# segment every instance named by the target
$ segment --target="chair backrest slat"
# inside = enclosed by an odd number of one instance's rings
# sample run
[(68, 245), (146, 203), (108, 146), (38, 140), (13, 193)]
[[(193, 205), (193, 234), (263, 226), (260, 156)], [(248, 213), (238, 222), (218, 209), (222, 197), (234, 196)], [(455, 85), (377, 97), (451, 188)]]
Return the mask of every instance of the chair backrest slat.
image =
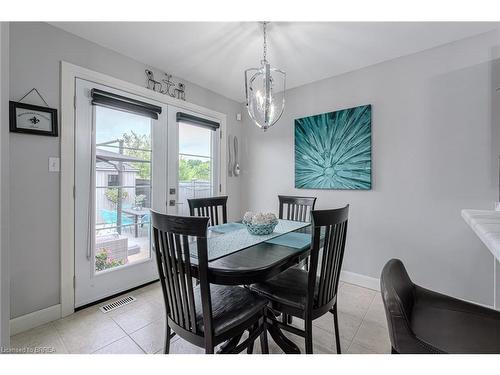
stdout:
[(198, 263), (201, 299), (204, 323), (206, 328), (205, 339), (208, 331), (212, 335), (211, 326), (212, 315), (208, 279), (208, 264), (206, 231), (209, 221), (209, 217), (185, 217), (165, 215), (152, 211), (152, 220), (154, 244), (160, 280), (169, 321), (173, 321), (180, 328), (193, 334), (199, 334), (196, 319), (196, 309), (191, 267), (191, 258), (190, 247), (193, 243), (191, 239), (196, 240), (196, 246), (198, 254)]
[(164, 244), (164, 238), (163, 234), (157, 231), (153, 231), (154, 243), (156, 243), (156, 246), (158, 269), (160, 279), (166, 279), (170, 282), (160, 284), (162, 285), (163, 294), (168, 303), (166, 303), (167, 309), (167, 314), (174, 313), (170, 310), (173, 303), (172, 295), (170, 286), (171, 284), (170, 269), (167, 265), (167, 257), (166, 248)]
[(334, 226), (333, 242), (330, 247), (328, 251), (329, 254), (327, 272), (325, 276), (324, 281), (327, 286), (326, 291), (327, 289), (326, 299), (324, 303), (332, 298), (335, 292), (336, 282), (335, 277), (337, 273), (337, 259), (340, 254), (339, 249), (339, 244), (341, 236), (342, 228), (342, 223)]
[(219, 224), (218, 215), (219, 217), (217, 210), (218, 212), (218, 208), (216, 206), (215, 209), (215, 213), (214, 210), (214, 206), (210, 206), (210, 217), (213, 218), (212, 221), (213, 224), (211, 225), (217, 225)]
[(184, 260), (183, 254), (183, 250), (181, 246), (181, 235), (174, 235), (176, 252), (177, 263), (179, 272), (179, 279), (181, 298), (182, 303), (183, 307), (184, 328), (190, 329), (191, 325), (190, 318), (190, 307), (188, 303), (187, 290), (185, 275)]
[(227, 223), (227, 196), (220, 196), (218, 197), (198, 198), (192, 199), (188, 199), (188, 201), (190, 212), (190, 216), (205, 216), (210, 218), (209, 225), (217, 225)]
[(174, 237), (173, 233), (168, 233), (167, 231), (168, 246), (170, 253), (171, 275), (172, 273), (173, 286), (175, 298), (174, 299), (174, 303), (176, 307), (178, 319), (179, 320), (178, 324), (184, 326), (183, 322), (182, 305), (179, 283), (180, 283), (178, 275), (179, 275), (175, 253)]
[(295, 221), (308, 222), (311, 220), (310, 213), (314, 208), (316, 200), (316, 197), (285, 196), (284, 196), (280, 195), (278, 196), (279, 202), (279, 218), (289, 220)]
[(185, 270), (188, 295), (188, 304), (190, 308), (189, 313), (189, 317), (190, 319), (192, 332), (196, 334), (197, 333), (196, 322), (195, 306), (193, 290), (192, 276), (190, 267), (187, 267), (188, 264), (190, 264), (190, 252), (185, 250), (189, 248), (189, 243), (188, 236), (183, 236), (184, 260), (186, 266)]
[[(310, 258), (310, 263), (308, 279), (308, 307), (315, 309), (332, 304), (337, 294), (346, 240), (349, 205), (343, 208), (330, 210), (316, 210), (311, 211), (313, 231), (313, 235)], [(313, 298), (315, 289), (319, 290), (316, 299)], [(320, 248), (321, 238), (323, 238), (323, 245), (322, 252)]]
[(170, 291), (170, 304), (169, 308), (175, 321), (178, 321), (178, 313), (176, 299), (176, 295), (174, 285), (174, 278), (171, 254), (170, 253), (170, 247), (168, 244), (168, 237), (167, 233), (160, 233), (160, 237), (162, 238), (162, 244), (164, 248), (165, 258), (164, 258), (167, 277), (167, 286)]
[[(320, 274), (325, 274), (325, 269), (328, 263), (326, 260), (327, 255), (328, 257), (328, 252), (322, 251), (321, 252), (321, 265)], [(318, 300), (322, 302), (325, 298), (324, 295), (324, 291), (325, 285), (326, 284), (322, 283), (318, 286)], [(330, 240), (330, 227), (326, 227), (324, 239), (324, 246), (328, 246), (328, 244)], [(317, 235), (320, 236), (320, 234)]]

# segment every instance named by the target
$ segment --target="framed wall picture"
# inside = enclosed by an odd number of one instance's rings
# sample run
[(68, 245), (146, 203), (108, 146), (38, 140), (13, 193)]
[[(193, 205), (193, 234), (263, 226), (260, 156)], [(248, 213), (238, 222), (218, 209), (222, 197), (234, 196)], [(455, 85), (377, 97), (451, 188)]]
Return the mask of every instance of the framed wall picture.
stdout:
[(302, 118), (295, 120), (295, 187), (303, 189), (363, 190), (371, 190), (371, 104)]
[(9, 102), (10, 122), (10, 132), (14, 132), (58, 137), (58, 130), (57, 109), (11, 101)]

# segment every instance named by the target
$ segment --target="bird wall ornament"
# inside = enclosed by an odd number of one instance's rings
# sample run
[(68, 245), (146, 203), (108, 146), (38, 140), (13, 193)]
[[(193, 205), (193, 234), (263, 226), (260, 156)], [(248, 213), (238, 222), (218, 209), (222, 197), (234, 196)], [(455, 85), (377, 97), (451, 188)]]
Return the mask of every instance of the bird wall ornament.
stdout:
[(154, 73), (150, 70), (146, 69), (145, 72), (147, 81), (146, 88), (180, 100), (185, 100), (185, 85), (182, 83), (176, 83), (172, 81), (172, 75), (165, 73), (166, 78), (161, 80), (161, 82), (156, 80), (154, 77)]

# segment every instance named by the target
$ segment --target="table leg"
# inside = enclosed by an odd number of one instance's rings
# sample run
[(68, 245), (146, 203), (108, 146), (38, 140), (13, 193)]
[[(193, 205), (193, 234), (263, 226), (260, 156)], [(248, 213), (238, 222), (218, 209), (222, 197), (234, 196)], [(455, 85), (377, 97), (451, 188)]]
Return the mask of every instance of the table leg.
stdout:
[(267, 327), (268, 331), (275, 342), (286, 354), (300, 354), (300, 350), (297, 345), (287, 338), (281, 330), (277, 326), (273, 324), (276, 320), (276, 318), (270, 315), (268, 318), (268, 322)]
[(138, 236), (138, 215), (134, 215), (134, 220), (135, 234), (135, 238), (139, 237)]

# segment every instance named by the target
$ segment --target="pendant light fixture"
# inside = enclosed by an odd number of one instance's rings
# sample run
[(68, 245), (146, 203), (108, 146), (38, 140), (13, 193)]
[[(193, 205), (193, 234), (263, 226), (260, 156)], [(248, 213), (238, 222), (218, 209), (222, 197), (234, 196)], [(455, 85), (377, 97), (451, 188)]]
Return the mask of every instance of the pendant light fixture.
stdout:
[(267, 35), (266, 30), (268, 22), (262, 22), (263, 32), (263, 57), (260, 68), (252, 68), (245, 70), (245, 80), (246, 102), (249, 115), (254, 121), (257, 126), (265, 131), (279, 120), (283, 113), (285, 102), (285, 90), (286, 72), (272, 67), (267, 60)]

